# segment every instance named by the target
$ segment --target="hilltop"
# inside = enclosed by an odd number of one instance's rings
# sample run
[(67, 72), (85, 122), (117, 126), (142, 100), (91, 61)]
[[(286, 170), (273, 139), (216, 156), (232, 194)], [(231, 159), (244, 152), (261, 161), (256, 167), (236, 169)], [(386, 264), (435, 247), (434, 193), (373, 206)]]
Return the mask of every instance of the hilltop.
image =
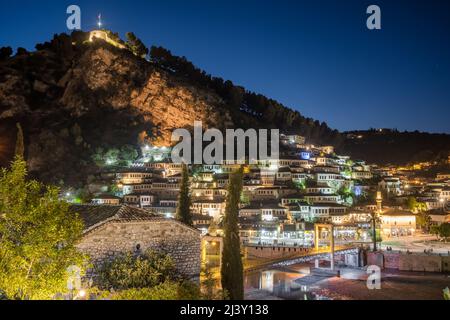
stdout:
[[(308, 118), (276, 101), (219, 78), (212, 76), (197, 68), (184, 57), (177, 57), (165, 48), (153, 47), (148, 51), (136, 37), (132, 43), (122, 41), (117, 34), (107, 31), (108, 39), (90, 39), (90, 33), (77, 31), (69, 35), (65, 34), (55, 35), (51, 41), (36, 45), (36, 51), (30, 52), (20, 48), (13, 57), (7, 48), (2, 48), (0, 55), (0, 165), (7, 165), (12, 156), (15, 140), (15, 124), (20, 121), (24, 130), (27, 162), (32, 175), (45, 182), (70, 185), (81, 185), (99, 171), (95, 161), (96, 153), (114, 148), (136, 149), (141, 143), (150, 143), (157, 146), (169, 146), (172, 129), (192, 126), (195, 119), (203, 121), (205, 127), (228, 128), (274, 128), (303, 135), (309, 142), (335, 146), (339, 152), (343, 151), (371, 162), (399, 162), (392, 153), (381, 159), (377, 156), (384, 146), (382, 142), (361, 145), (330, 127), (324, 122)], [(444, 135), (442, 144), (432, 145), (428, 157), (435, 157), (444, 145), (449, 149), (449, 135)], [(398, 138), (392, 148), (398, 148), (405, 142)], [(400, 161), (408, 160), (405, 155)], [(148, 52), (149, 58), (144, 58)]]

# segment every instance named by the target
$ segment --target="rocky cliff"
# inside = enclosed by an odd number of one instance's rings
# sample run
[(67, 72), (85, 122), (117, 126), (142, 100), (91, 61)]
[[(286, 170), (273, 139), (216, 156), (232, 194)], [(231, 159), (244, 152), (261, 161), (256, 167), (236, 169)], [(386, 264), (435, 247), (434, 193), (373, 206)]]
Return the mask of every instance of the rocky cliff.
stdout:
[(25, 134), (26, 154), (30, 171), (41, 180), (54, 183), (79, 184), (90, 174), (95, 173), (97, 168), (92, 162), (92, 154), (99, 147), (107, 148), (126, 144), (138, 146), (138, 140), (146, 139), (156, 145), (170, 145), (172, 129), (192, 126), (195, 120), (203, 121), (206, 125), (222, 128), (233, 125), (224, 102), (219, 96), (210, 90), (194, 86), (128, 51), (117, 48), (99, 40), (93, 43), (73, 44), (70, 36), (60, 35), (33, 53), (23, 52), (0, 63), (0, 136), (4, 151), (0, 161), (9, 161), (15, 141), (15, 124), (21, 122)]

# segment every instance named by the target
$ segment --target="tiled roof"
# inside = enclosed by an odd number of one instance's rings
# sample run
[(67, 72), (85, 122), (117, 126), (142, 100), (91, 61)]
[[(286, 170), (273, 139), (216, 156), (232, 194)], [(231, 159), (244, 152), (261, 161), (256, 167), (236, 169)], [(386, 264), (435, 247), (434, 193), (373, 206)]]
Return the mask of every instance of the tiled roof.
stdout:
[(277, 200), (263, 200), (261, 201), (253, 201), (248, 205), (240, 209), (243, 210), (249, 210), (268, 209), (285, 209), (285, 208), (280, 206)]
[(330, 202), (328, 203), (316, 203), (311, 205), (311, 207), (316, 207), (333, 208), (348, 208), (344, 205), (343, 205), (335, 203)]
[(304, 195), (302, 194), (289, 194), (291, 195), (287, 195), (280, 197), (283, 199), (303, 199), (304, 197)]
[(391, 216), (410, 216), (415, 215), (410, 211), (404, 210), (392, 209), (388, 209), (382, 213), (382, 215)]
[(160, 217), (160, 216), (145, 210), (125, 205), (70, 205), (70, 211), (74, 213), (78, 213), (80, 218), (82, 219), (85, 225), (85, 232), (109, 221), (121, 221), (144, 220), (152, 219)]
[(299, 201), (295, 202), (287, 204), (287, 207), (293, 210), (298, 209), (299, 209), (299, 206), (310, 206), (310, 204), (308, 202), (304, 201)]
[(121, 200), (121, 198), (113, 195), (107, 194), (100, 194), (92, 198), (95, 199), (108, 199)]
[(327, 197), (335, 197), (339, 195), (335, 194), (331, 194), (317, 193), (316, 193), (308, 193), (304, 194), (305, 198), (307, 196), (312, 197), (316, 197), (320, 196)]

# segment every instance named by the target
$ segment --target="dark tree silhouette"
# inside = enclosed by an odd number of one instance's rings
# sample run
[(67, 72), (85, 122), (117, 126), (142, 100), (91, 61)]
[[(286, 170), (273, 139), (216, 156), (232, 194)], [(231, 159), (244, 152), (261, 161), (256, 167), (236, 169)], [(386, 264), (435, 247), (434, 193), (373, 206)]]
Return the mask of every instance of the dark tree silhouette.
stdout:
[(130, 32), (126, 34), (127, 41), (126, 44), (131, 51), (135, 54), (140, 57), (145, 57), (148, 55), (149, 51), (148, 49), (139, 38), (137, 38), (135, 34), (131, 32)]
[(24, 142), (23, 131), (21, 126), (20, 123), (18, 123), (16, 124), (17, 128), (17, 136), (15, 149), (15, 153), (16, 157), (20, 157), (18, 158), (24, 159)]
[(231, 174), (228, 189), (226, 209), (224, 220), (224, 228), (223, 252), (221, 268), (221, 277), (222, 289), (226, 291), (231, 300), (241, 300), (244, 298), (243, 277), (243, 267), (240, 246), (238, 218), (240, 198), (242, 190), (242, 185), (243, 171), (242, 167), (238, 172)]
[(13, 52), (13, 51), (11, 47), (4, 47), (0, 48), (0, 61), (5, 60), (11, 56)]
[(189, 178), (187, 165), (184, 165), (182, 172), (182, 179), (180, 188), (180, 192), (178, 200), (178, 204), (176, 216), (177, 220), (178, 220), (186, 224), (191, 226), (193, 225), (191, 212), (190, 211), (191, 202), (189, 186)]

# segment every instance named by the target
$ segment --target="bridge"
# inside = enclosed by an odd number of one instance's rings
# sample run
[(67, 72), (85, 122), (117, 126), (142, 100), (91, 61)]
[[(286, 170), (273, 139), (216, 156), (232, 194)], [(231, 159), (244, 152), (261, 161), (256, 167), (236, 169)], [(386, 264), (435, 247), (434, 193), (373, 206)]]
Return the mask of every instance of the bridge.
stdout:
[[(277, 268), (286, 268), (292, 265), (313, 261), (317, 259), (322, 260), (330, 260), (330, 247), (325, 247), (311, 252), (305, 253), (290, 257), (271, 260), (262, 262), (262, 263), (247, 267), (244, 271), (247, 273), (257, 271), (263, 269), (272, 267)], [(356, 247), (352, 246), (350, 247), (337, 247), (335, 251), (334, 250), (334, 255), (353, 254), (357, 254), (360, 250)]]

